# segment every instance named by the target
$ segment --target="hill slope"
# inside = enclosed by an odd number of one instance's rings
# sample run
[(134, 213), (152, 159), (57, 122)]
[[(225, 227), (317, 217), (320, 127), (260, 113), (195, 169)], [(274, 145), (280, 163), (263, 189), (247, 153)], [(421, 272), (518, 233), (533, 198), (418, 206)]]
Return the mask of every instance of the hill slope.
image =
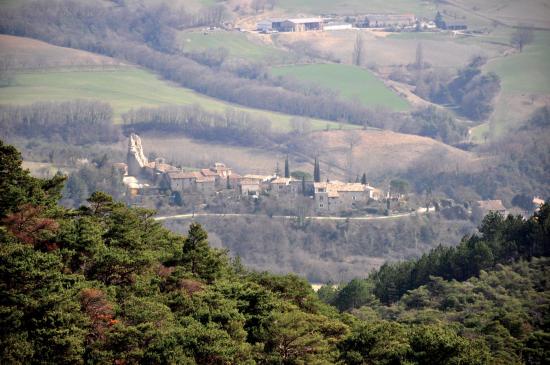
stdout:
[[(14, 61), (15, 80), (11, 85), (0, 89), (0, 104), (27, 104), (39, 101), (62, 101), (80, 98), (85, 99), (96, 99), (110, 103), (114, 109), (116, 121), (120, 121), (120, 115), (133, 108), (180, 104), (198, 104), (208, 111), (223, 113), (229, 108), (254, 114), (257, 117), (272, 120), (272, 129), (286, 131), (291, 129), (291, 120), (294, 116), (239, 106), (202, 95), (191, 90), (177, 86), (159, 79), (152, 73), (114, 59), (68, 48), (54, 46), (47, 43), (26, 38), (0, 35), (0, 55)], [(312, 128), (323, 129), (328, 125), (334, 128), (338, 128), (338, 123), (312, 119)]]
[(271, 69), (272, 74), (276, 76), (282, 76), (294, 78), (300, 81), (311, 83), (336, 92), (342, 97), (352, 101), (355, 99), (367, 107), (384, 107), (391, 110), (400, 111), (406, 110), (409, 106), (406, 101), (390, 90), (368, 70), (364, 70), (354, 66), (335, 64), (312, 64), (308, 65), (300, 65), (276, 67)]

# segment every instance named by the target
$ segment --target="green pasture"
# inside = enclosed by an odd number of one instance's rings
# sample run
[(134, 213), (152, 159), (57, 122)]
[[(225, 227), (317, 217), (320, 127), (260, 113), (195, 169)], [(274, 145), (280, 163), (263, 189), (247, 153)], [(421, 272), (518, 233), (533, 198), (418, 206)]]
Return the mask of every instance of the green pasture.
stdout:
[(224, 48), (228, 50), (231, 58), (245, 59), (255, 61), (268, 60), (273, 61), (282, 59), (289, 56), (287, 52), (268, 45), (261, 44), (257, 41), (252, 40), (244, 33), (236, 31), (230, 31), (217, 30), (213, 31), (203, 31), (181, 32), (179, 36), (183, 51), (201, 52), (210, 49)]
[(312, 14), (326, 14), (330, 13), (339, 14), (370, 13), (380, 12), (383, 13), (400, 13), (404, 12), (413, 13), (417, 15), (430, 16), (436, 12), (434, 3), (430, 1), (414, 0), (371, 0), (367, 1), (363, 0), (278, 0), (278, 7), (294, 13), (300, 11)]
[(550, 69), (548, 65), (550, 58), (550, 32), (546, 31), (537, 31), (535, 35), (534, 43), (525, 47), (522, 53), (516, 53), (490, 62), (486, 67), (488, 71), (492, 71), (498, 74), (502, 81), (502, 87), (504, 92), (525, 93), (535, 93), (546, 94), (550, 93)]
[(397, 94), (385, 86), (383, 82), (378, 79), (369, 71), (354, 66), (339, 64), (312, 64), (310, 65), (301, 65), (287, 66), (272, 68), (271, 71), (274, 76), (289, 76), (301, 81), (313, 83), (325, 88), (338, 92), (341, 97), (350, 100), (357, 100), (367, 107), (374, 107), (378, 106), (397, 111), (408, 110), (409, 104)]
[[(55, 71), (20, 73), (16, 74), (14, 82), (11, 86), (0, 88), (0, 104), (28, 104), (40, 101), (61, 101), (79, 99), (90, 99), (104, 101), (112, 105), (115, 115), (115, 121), (120, 123), (122, 114), (133, 108), (146, 107), (155, 107), (165, 105), (182, 105), (197, 104), (209, 111), (223, 113), (229, 108), (251, 113), (254, 116), (271, 120), (273, 130), (288, 131), (291, 127), (290, 120), (295, 116), (238, 106), (199, 94), (189, 89), (178, 87), (159, 79), (152, 73), (136, 68), (122, 68), (117, 70), (107, 71), (79, 71), (67, 72)], [(327, 125), (332, 129), (341, 128), (338, 123), (321, 120), (311, 120), (313, 128), (317, 130), (327, 129)], [(344, 124), (343, 128), (353, 128), (353, 126)]]

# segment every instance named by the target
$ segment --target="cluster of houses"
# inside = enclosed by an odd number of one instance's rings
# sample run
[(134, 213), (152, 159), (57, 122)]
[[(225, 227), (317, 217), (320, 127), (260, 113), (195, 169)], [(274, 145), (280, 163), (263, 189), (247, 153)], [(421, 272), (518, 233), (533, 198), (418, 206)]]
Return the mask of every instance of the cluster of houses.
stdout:
[[(362, 28), (403, 29), (401, 30), (411, 29), (432, 30), (438, 28), (436, 22), (430, 20), (418, 19), (413, 13), (397, 14), (372, 13), (363, 15), (350, 17), (329, 17), (323, 18), (319, 17), (303, 18), (282, 18), (266, 19), (257, 23), (257, 30), (263, 33), (284, 32), (328, 31), (352, 29), (353, 27)], [(460, 23), (448, 23), (446, 27), (441, 29), (458, 30), (463, 30), (467, 29), (467, 25)]]
[[(127, 163), (116, 163), (112, 165), (123, 174), (123, 182), (127, 189), (127, 196), (130, 201), (134, 201), (141, 196), (158, 194), (162, 191), (169, 190), (174, 194), (179, 194), (183, 197), (190, 196), (198, 196), (204, 198), (211, 197), (222, 191), (231, 191), (241, 196), (256, 198), (263, 194), (268, 194), (274, 197), (296, 197), (302, 195), (313, 199), (315, 210), (319, 213), (335, 213), (348, 212), (358, 208), (365, 207), (370, 200), (379, 201), (385, 199), (392, 201), (397, 201), (403, 198), (402, 194), (389, 191), (385, 194), (381, 190), (371, 186), (367, 183), (348, 183), (337, 181), (313, 181), (306, 179), (299, 179), (292, 177), (282, 177), (277, 174), (269, 175), (247, 174), (241, 176), (223, 163), (214, 163), (211, 167), (189, 171), (170, 165), (162, 157), (151, 161), (145, 156), (139, 135), (131, 134), (129, 141)], [(507, 215), (509, 212), (500, 200), (484, 200), (473, 203), (484, 215), (492, 211)], [(453, 208), (453, 202), (444, 200), (439, 200), (440, 209)], [(535, 207), (539, 207), (545, 201), (537, 197), (532, 200)]]
[(153, 161), (149, 161), (143, 152), (143, 148), (139, 136), (132, 134), (129, 141), (127, 163), (118, 163), (116, 167), (124, 173), (123, 181), (127, 188), (129, 198), (157, 193), (161, 190), (170, 189), (174, 194), (178, 193), (183, 197), (191, 195), (206, 197), (212, 196), (221, 191), (231, 190), (243, 196), (256, 197), (266, 192), (275, 197), (295, 197), (301, 195), (312, 197), (315, 203), (315, 208), (320, 212), (339, 212), (353, 209), (366, 204), (370, 199), (378, 200), (384, 197), (382, 191), (367, 184), (357, 183), (345, 183), (337, 181), (318, 182), (290, 177), (283, 177), (276, 175), (238, 174), (222, 163), (215, 163), (211, 167), (190, 171), (186, 171), (166, 163), (163, 159), (158, 158)]

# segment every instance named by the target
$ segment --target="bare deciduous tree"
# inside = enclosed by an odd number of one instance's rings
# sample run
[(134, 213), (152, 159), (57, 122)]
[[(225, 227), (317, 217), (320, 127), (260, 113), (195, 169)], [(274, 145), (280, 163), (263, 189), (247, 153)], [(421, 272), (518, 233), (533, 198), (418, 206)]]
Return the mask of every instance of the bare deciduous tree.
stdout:
[(521, 53), (525, 45), (531, 44), (534, 40), (534, 32), (532, 28), (526, 27), (518, 27), (511, 37), (511, 41), (512, 45), (516, 47)]

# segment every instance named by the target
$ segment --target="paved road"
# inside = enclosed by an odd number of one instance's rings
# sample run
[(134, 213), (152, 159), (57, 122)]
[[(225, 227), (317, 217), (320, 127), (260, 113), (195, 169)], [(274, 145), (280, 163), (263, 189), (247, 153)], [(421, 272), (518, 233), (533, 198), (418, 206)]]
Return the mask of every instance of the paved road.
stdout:
[[(427, 212), (426, 208), (421, 208), (414, 212), (397, 214), (389, 216), (369, 216), (351, 217), (329, 216), (313, 216), (305, 217), (305, 219), (313, 220), (344, 221), (348, 220), (353, 221), (367, 221), (388, 220), (395, 219), (423, 214)], [(189, 213), (190, 214), (183, 214), (155, 217), (154, 219), (158, 221), (175, 220), (183, 220), (204, 217), (218, 217), (222, 218), (245, 217), (255, 217), (264, 216), (266, 215), (243, 213), (228, 213), (224, 214), (218, 213), (197, 213), (193, 214)], [(299, 217), (295, 216), (279, 216), (278, 215), (270, 217), (273, 219), (295, 219)], [(434, 209), (430, 207), (430, 212), (434, 211)]]

